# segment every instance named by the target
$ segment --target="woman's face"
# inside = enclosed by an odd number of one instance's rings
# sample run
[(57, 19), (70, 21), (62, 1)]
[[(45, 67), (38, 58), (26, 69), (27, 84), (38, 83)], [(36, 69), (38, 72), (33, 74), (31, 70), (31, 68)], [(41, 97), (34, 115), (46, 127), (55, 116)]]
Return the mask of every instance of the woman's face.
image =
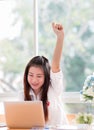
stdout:
[(30, 85), (36, 94), (37, 93), (41, 90), (40, 89), (44, 83), (45, 76), (44, 75), (43, 69), (39, 67), (31, 66), (33, 67), (30, 67), (28, 74), (28, 81)]

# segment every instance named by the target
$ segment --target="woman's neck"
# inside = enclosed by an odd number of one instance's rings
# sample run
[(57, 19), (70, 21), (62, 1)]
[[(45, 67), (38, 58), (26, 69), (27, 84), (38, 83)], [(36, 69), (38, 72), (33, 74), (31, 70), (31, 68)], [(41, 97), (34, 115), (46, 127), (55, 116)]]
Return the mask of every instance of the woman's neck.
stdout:
[(42, 90), (38, 89), (40, 90), (33, 90), (34, 94), (37, 96), (40, 92)]

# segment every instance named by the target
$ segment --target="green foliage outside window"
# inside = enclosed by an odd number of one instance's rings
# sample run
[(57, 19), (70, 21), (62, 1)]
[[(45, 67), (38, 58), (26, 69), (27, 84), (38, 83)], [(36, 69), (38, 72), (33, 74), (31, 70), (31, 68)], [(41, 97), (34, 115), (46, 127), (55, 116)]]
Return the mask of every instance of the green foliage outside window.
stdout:
[[(94, 9), (93, 4), (94, 6), (94, 0), (89, 0), (91, 1), (85, 0), (65, 0), (67, 1), (60, 0), (56, 1), (52, 0), (43, 1), (45, 0), (38, 0), (38, 12), (39, 40), (38, 45), (39, 43), (39, 55), (44, 55), (49, 59), (51, 60), (52, 54), (54, 47), (55, 41), (55, 37), (52, 32), (51, 28), (51, 24), (53, 21), (62, 23), (63, 24), (65, 33), (64, 46), (62, 57), (62, 62), (61, 67), (64, 73), (65, 91), (77, 91), (81, 90), (84, 81), (86, 77), (94, 71), (94, 43), (93, 45), (94, 37)], [(19, 85), (20, 83), (22, 88), (22, 80), (24, 68), (27, 62), (34, 54), (34, 39), (33, 35), (34, 27), (33, 0), (20, 0), (18, 1), (14, 0), (15, 4), (15, 5), (12, 11), (13, 18), (12, 26), (14, 26), (20, 21), (21, 21), (20, 32), (20, 34), (12, 39), (4, 38), (6, 39), (0, 40), (0, 73), (3, 72), (4, 78), (3, 80), (7, 83), (7, 82), (11, 84), (11, 82), (14, 87), (13, 83), (16, 84), (15, 80), (20, 76), (21, 81), (20, 79), (18, 83)], [(1, 2), (3, 2), (4, 1), (0, 1), (0, 7), (1, 5), (2, 7)]]

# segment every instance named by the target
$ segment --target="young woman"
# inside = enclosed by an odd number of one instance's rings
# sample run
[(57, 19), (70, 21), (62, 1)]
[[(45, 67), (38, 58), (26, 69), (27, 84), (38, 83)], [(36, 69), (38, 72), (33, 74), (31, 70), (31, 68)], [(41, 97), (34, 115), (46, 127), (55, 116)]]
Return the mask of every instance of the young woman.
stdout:
[(36, 56), (31, 59), (27, 65), (25, 69), (24, 76), (24, 99), (25, 101), (30, 100), (40, 100), (43, 102), (44, 112), (46, 124), (50, 125), (54, 125), (54, 126), (58, 125), (62, 125), (67, 123), (67, 121), (63, 108), (62, 101), (63, 85), (62, 78), (63, 80), (63, 75), (61, 70), (60, 69), (60, 61), (62, 52), (64, 36), (64, 33), (62, 25), (58, 24), (52, 23), (52, 26), (53, 30), (57, 37), (57, 41), (52, 60), (52, 62), (51, 67), (48, 60), (48, 59), (43, 56)]

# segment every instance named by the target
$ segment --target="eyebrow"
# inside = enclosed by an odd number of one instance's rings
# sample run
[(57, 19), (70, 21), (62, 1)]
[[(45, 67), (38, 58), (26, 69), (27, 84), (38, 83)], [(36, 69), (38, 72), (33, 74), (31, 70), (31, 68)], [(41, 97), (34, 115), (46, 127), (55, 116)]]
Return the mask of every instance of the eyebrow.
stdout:
[[(29, 74), (33, 74), (35, 73), (29, 72), (27, 73)], [(39, 75), (45, 75), (43, 74), (36, 74)]]

